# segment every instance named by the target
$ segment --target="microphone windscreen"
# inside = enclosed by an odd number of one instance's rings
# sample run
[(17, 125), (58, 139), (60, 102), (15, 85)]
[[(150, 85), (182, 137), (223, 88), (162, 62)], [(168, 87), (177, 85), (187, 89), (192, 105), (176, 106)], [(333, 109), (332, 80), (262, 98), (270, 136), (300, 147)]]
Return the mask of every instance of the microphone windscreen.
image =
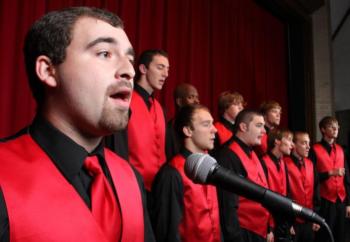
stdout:
[(215, 159), (209, 155), (208, 154), (200, 153), (194, 153), (189, 156), (186, 160), (185, 165), (185, 173), (190, 179), (196, 183), (205, 184), (207, 181), (208, 176), (210, 172), (217, 163)]

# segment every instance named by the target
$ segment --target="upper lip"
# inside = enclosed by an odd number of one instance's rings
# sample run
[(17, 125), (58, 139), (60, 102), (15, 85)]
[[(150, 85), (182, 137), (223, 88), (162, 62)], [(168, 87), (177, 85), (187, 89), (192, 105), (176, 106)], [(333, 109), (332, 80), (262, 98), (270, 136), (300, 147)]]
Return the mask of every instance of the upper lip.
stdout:
[(132, 97), (131, 96), (132, 89), (126, 86), (121, 86), (123, 87), (119, 87), (115, 89), (111, 92), (110, 97), (115, 98), (119, 98), (124, 100), (128, 100)]

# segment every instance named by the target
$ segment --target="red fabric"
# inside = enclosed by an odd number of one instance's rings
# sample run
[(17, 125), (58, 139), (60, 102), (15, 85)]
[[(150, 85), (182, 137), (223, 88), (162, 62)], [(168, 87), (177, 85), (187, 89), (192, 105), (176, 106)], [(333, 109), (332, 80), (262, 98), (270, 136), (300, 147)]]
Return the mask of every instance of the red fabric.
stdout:
[[(240, 226), (261, 236), (266, 238), (267, 234), (268, 222), (270, 214), (261, 204), (245, 198), (246, 197), (239, 196), (238, 217)], [(239, 145), (235, 141), (228, 147), (240, 158), (241, 162), (247, 173), (247, 179), (255, 183), (264, 187), (268, 188), (268, 183), (262, 167), (260, 162), (258, 158), (254, 152), (252, 152), (252, 157), (248, 157)]]
[(93, 177), (93, 181), (91, 187), (91, 199), (92, 213), (97, 222), (110, 242), (120, 241), (121, 231), (121, 217), (118, 205), (113, 192), (112, 188), (108, 182), (103, 172), (98, 160), (96, 156), (92, 157), (87, 157), (84, 163), (84, 166), (89, 172)]
[[(6, 203), (9, 219), (10, 235), (11, 241), (22, 242), (51, 242), (74, 241), (95, 242), (95, 241), (108, 242), (103, 232), (89, 209), (75, 190), (62, 175), (46, 154), (33, 140), (29, 135), (24, 135), (14, 140), (0, 144), (0, 155), (1, 159), (0, 180), (1, 187)], [(134, 174), (129, 164), (119, 158), (111, 152), (105, 152), (107, 164), (111, 172), (121, 206), (122, 216), (122, 242), (144, 242), (144, 235), (143, 212), (140, 191)], [(134, 194), (132, 199), (124, 194)]]
[(187, 177), (184, 172), (184, 168), (185, 160), (183, 156), (177, 155), (172, 159), (170, 163), (180, 174), (183, 182), (184, 190), (184, 210), (179, 230), (181, 237), (181, 241), (186, 242), (201, 242), (205, 241), (210, 242), (221, 242), (219, 212), (216, 188), (216, 186), (196, 184)]
[(225, 143), (227, 141), (233, 136), (233, 132), (225, 127), (221, 122), (215, 122), (214, 125), (215, 126), (217, 130), (217, 134), (219, 139), (219, 141), (221, 145)]
[(146, 189), (150, 191), (154, 177), (160, 168), (166, 161), (165, 146), (165, 122), (163, 110), (157, 100), (154, 99), (150, 110), (149, 111), (146, 104), (140, 95), (135, 90), (132, 95), (131, 108), (132, 114), (128, 126), (128, 142), (130, 163), (138, 170), (143, 177)]
[(162, 91), (157, 94), (161, 104), (165, 107), (168, 117), (173, 117), (174, 112), (173, 95), (174, 86), (182, 82), (188, 82), (196, 86), (199, 92), (201, 102), (210, 108), (215, 117), (217, 113), (217, 100), (219, 93), (229, 89), (240, 92), (248, 103), (249, 107), (257, 107), (263, 100), (272, 99), (276, 100), (281, 104), (283, 111), (281, 126), (287, 126), (288, 114), (287, 75), (286, 24), (261, 7), (253, 0), (223, 0), (219, 1), (207, 0), (173, 0), (169, 1), (157, 0), (50, 0), (33, 0), (29, 1), (15, 0), (0, 1), (0, 70), (1, 78), (0, 101), (0, 137), (12, 134), (30, 122), (34, 115), (35, 105), (27, 84), (23, 61), (22, 50), (24, 36), (31, 24), (46, 12), (64, 7), (81, 5), (101, 7), (116, 13), (124, 20), (126, 31), (137, 54), (148, 48), (163, 48), (169, 52), (170, 64), (170, 75)]
[[(262, 159), (264, 160), (268, 173), (268, 181), (269, 189), (284, 196), (288, 195), (287, 194), (287, 176), (285, 166), (283, 159), (280, 160), (280, 170), (277, 169), (277, 167), (274, 162), (269, 155), (265, 155)], [(269, 225), (274, 228), (275, 224), (274, 220), (272, 216), (270, 216), (269, 221)]]
[[(314, 184), (314, 167), (312, 161), (304, 157), (304, 166), (302, 166), (300, 170), (290, 157), (285, 157), (284, 160), (288, 169), (289, 189), (292, 200), (301, 205), (308, 208), (313, 209)], [(305, 222), (301, 219), (297, 219), (298, 222)]]
[[(331, 153), (329, 155), (324, 147), (320, 144), (316, 144), (313, 146), (317, 159), (316, 166), (318, 172), (322, 173), (323, 172), (327, 172), (333, 169), (338, 168), (344, 168), (344, 152), (340, 145), (334, 144), (335, 145), (332, 149)], [(344, 201), (346, 195), (344, 183), (344, 176), (331, 176), (320, 184), (320, 193), (321, 197), (326, 199), (334, 203), (335, 203), (338, 197), (342, 201)]]

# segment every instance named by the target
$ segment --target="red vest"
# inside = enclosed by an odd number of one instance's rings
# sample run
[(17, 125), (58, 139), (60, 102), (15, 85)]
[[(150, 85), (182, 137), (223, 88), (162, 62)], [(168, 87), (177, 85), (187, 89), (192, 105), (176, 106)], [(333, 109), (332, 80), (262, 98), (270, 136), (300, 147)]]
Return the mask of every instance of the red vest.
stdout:
[(269, 189), (275, 192), (285, 196), (287, 195), (287, 176), (285, 166), (283, 159), (280, 160), (280, 170), (277, 169), (277, 167), (274, 162), (269, 155), (265, 155), (262, 159), (264, 160), (268, 171), (268, 181)]
[(154, 103), (149, 111), (147, 105), (139, 94), (134, 90), (130, 107), (132, 111), (131, 117), (128, 124), (128, 142), (130, 163), (138, 170), (143, 177), (146, 189), (150, 191), (153, 180), (160, 167), (166, 162), (165, 147), (165, 120), (162, 108), (158, 101), (154, 99)]
[[(344, 168), (344, 154), (343, 150), (340, 145), (335, 144), (335, 149), (331, 148), (333, 149), (329, 155), (327, 151), (321, 144), (316, 144), (313, 146), (317, 159), (316, 166), (317, 164), (317, 171), (321, 173), (323, 172), (327, 172), (335, 168)], [(320, 188), (320, 193), (321, 197), (334, 203), (335, 203), (338, 197), (342, 201), (344, 201), (346, 194), (344, 184), (344, 176), (341, 177), (337, 176), (332, 176), (326, 180), (321, 183)]]
[(221, 122), (217, 122), (213, 125), (215, 126), (217, 130), (217, 134), (219, 138), (219, 142), (221, 146), (223, 144), (230, 139), (233, 135), (232, 131), (227, 128)]
[(184, 189), (184, 209), (181, 223), (179, 227), (180, 237), (181, 235), (181, 241), (186, 242), (221, 242), (219, 213), (216, 187), (209, 185), (202, 185), (193, 183), (184, 173), (184, 168), (185, 160), (183, 156), (177, 155), (171, 160), (170, 165), (174, 167), (180, 174), (182, 178)]
[[(241, 227), (253, 232), (265, 238), (266, 239), (269, 216), (268, 210), (264, 208), (261, 204), (253, 201), (239, 195), (238, 219)], [(255, 183), (264, 187), (268, 188), (267, 180), (260, 162), (255, 153), (252, 150), (252, 156), (250, 159), (246, 154), (239, 145), (235, 141), (230, 145), (230, 149), (240, 158), (241, 162), (247, 173), (247, 179)]]
[[(314, 185), (314, 167), (312, 161), (304, 157), (304, 162), (305, 166), (300, 169), (298, 167), (290, 157), (285, 157), (284, 160), (288, 169), (289, 189), (292, 200), (301, 205), (308, 208), (313, 209)], [(303, 222), (303, 220), (298, 219), (299, 222)]]
[[(29, 135), (24, 135), (16, 139), (0, 145), (1, 168), (0, 173), (0, 183), (8, 211), (10, 234), (10, 241), (21, 242), (63, 242), (83, 241), (88, 242), (108, 242), (89, 209), (76, 191), (60, 172), (51, 160)], [(110, 151), (105, 150), (106, 162), (114, 182), (121, 211), (122, 221), (121, 241), (130, 242), (136, 241), (143, 242), (144, 238), (143, 210), (140, 190), (134, 173), (128, 163), (118, 157)]]

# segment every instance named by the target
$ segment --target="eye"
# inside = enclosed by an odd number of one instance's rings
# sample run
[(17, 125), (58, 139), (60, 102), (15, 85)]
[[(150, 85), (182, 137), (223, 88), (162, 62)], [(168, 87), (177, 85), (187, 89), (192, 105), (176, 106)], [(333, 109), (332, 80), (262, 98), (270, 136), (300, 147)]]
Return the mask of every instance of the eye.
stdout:
[(110, 53), (112, 52), (106, 51), (101, 51), (97, 53), (98, 56), (102, 58), (110, 58), (112, 54)]

